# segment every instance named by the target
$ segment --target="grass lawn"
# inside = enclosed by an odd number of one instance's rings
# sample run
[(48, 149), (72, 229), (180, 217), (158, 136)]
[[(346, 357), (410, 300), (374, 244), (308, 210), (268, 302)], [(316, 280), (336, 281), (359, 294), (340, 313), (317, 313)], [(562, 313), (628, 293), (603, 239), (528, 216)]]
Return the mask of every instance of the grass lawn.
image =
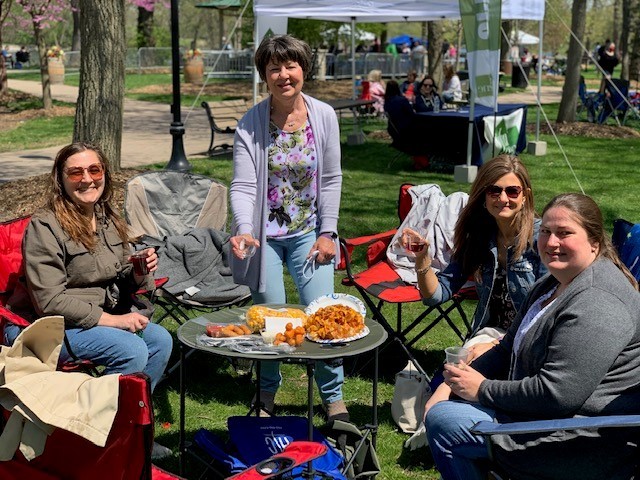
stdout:
[[(541, 135), (548, 144), (547, 156), (521, 155), (531, 174), (538, 212), (557, 193), (580, 190), (578, 180), (586, 193), (593, 196), (603, 211), (607, 228), (611, 233), (613, 220), (620, 217), (640, 223), (636, 185), (640, 184), (640, 170), (636, 167), (640, 152), (640, 139), (601, 139), (559, 136), (568, 164), (552, 136)], [(346, 125), (343, 129), (343, 184), (339, 231), (342, 236), (351, 237), (383, 231), (397, 226), (396, 200), (399, 186), (405, 182), (417, 184), (438, 183), (446, 194), (459, 190), (468, 191), (470, 185), (454, 183), (451, 172), (413, 171), (411, 158), (397, 154), (386, 141), (369, 137), (365, 145), (346, 146), (346, 135), (350, 130)], [(227, 419), (230, 415), (245, 415), (253, 391), (252, 382), (233, 371), (228, 362), (198, 351), (187, 362), (187, 438), (191, 439), (199, 428), (206, 428), (225, 436)], [(409, 453), (401, 448), (408, 435), (398, 433), (390, 415), (394, 374), (404, 366), (406, 359), (401, 351), (389, 347), (383, 354), (380, 373), (378, 454), (382, 465), (381, 480), (437, 479), (428, 448)], [(179, 413), (179, 379), (176, 374), (156, 389), (154, 400), (156, 415), (156, 438), (177, 452)], [(278, 414), (304, 415), (306, 408), (306, 380), (304, 368), (296, 365), (283, 365), (283, 386), (277, 396)], [(348, 374), (344, 388), (345, 399), (355, 423), (362, 425), (370, 421), (371, 403), (371, 371), (366, 369), (357, 374)], [(439, 325), (415, 345), (414, 351), (425, 370), (432, 371), (444, 360), (443, 348), (459, 342), (450, 327)], [(57, 117), (54, 122), (29, 120), (24, 123), (32, 138), (37, 131), (41, 142), (53, 141), (62, 129), (67, 131), (67, 141), (73, 128), (73, 117)], [(222, 156), (214, 159), (192, 159), (193, 172), (211, 176), (229, 184), (232, 174), (231, 158)], [(192, 460), (187, 463), (186, 478), (199, 478), (202, 469)], [(343, 271), (335, 274), (335, 291), (355, 294), (355, 289), (342, 286)], [(422, 310), (421, 305), (407, 305), (403, 316), (408, 323)], [(155, 463), (177, 473), (177, 454)], [(143, 75), (147, 78), (127, 78), (127, 89), (151, 79), (154, 75)], [(364, 125), (365, 132), (386, 128), (383, 122), (371, 122)], [(298, 302), (292, 283), (288, 280), (287, 289), (290, 303)], [(550, 119), (555, 119), (558, 106), (544, 105)], [(472, 317), (475, 302), (465, 302), (464, 307), (468, 317)], [(9, 132), (0, 132), (0, 152), (6, 144)], [(177, 324), (166, 322), (165, 326), (174, 333), (177, 329)], [(355, 255), (355, 261), (362, 269), (362, 255)], [(313, 422), (319, 426), (324, 420), (317, 414)], [(535, 121), (535, 112), (531, 108), (528, 122)], [(162, 169), (166, 164), (159, 164), (149, 168)], [(347, 362), (347, 372), (353, 371), (351, 362)], [(396, 316), (387, 309), (392, 323)], [(177, 358), (178, 350), (176, 345), (172, 362)], [(27, 141), (26, 134), (20, 139), (12, 142)], [(316, 392), (316, 405), (320, 402)]]
[[(396, 202), (399, 185), (406, 181), (417, 184), (438, 183), (445, 193), (461, 190), (468, 191), (469, 185), (454, 184), (451, 173), (416, 172), (411, 169), (412, 161), (406, 156), (389, 163), (397, 153), (382, 141), (369, 140), (362, 146), (343, 146), (343, 167), (344, 181), (339, 226), (340, 235), (350, 237), (382, 231), (397, 226)], [(627, 185), (637, 185), (640, 180), (637, 158), (640, 153), (640, 140), (592, 139), (561, 136), (561, 141), (570, 163), (585, 192), (593, 196), (602, 208), (609, 232), (614, 218), (623, 217), (636, 222), (640, 221), (637, 205), (637, 192)], [(225, 436), (227, 416), (246, 414), (253, 387), (247, 379), (236, 374), (228, 364), (210, 355), (198, 353), (189, 360), (187, 376), (187, 438), (191, 437), (198, 429), (203, 427)], [(397, 432), (390, 415), (390, 404), (393, 394), (393, 375), (407, 362), (401, 351), (390, 348), (383, 353), (380, 376), (378, 454), (382, 464), (381, 479), (438, 479), (428, 448), (409, 453), (401, 445), (409, 436)], [(538, 212), (556, 193), (580, 190), (568, 166), (551, 136), (542, 136), (548, 143), (548, 154), (543, 157), (521, 155), (531, 173)], [(156, 432), (159, 441), (176, 449), (178, 440), (178, 379), (174, 377), (157, 389), (155, 402), (157, 407)], [(302, 366), (284, 365), (283, 370), (283, 384), (277, 396), (278, 414), (304, 415), (306, 402), (306, 376)], [(371, 385), (370, 370), (356, 375), (348, 375), (344, 388), (345, 398), (355, 423), (362, 425), (370, 420)], [(458, 341), (450, 328), (440, 325), (417, 343), (414, 351), (422, 365), (430, 372), (443, 361), (443, 348)], [(228, 183), (232, 174), (231, 160), (226, 157), (213, 160), (196, 160), (192, 162), (194, 172), (212, 176)], [(421, 311), (420, 305), (409, 305), (404, 309), (405, 321), (409, 321)], [(355, 289), (341, 286), (342, 272), (336, 272), (335, 291), (355, 294)], [(187, 471), (187, 478), (197, 478), (202, 469), (190, 460)], [(177, 458), (173, 457), (156, 463), (171, 470), (177, 468)], [(463, 305), (469, 318), (475, 307), (474, 302), (467, 302)], [(297, 298), (289, 281), (288, 288), (291, 302), (296, 302)], [(376, 123), (365, 125), (365, 131), (380, 128)], [(313, 421), (318, 426), (324, 422), (317, 414)], [(393, 324), (396, 316), (388, 309), (389, 317)], [(356, 256), (356, 262), (362, 266), (361, 257)], [(172, 426), (164, 428), (162, 422), (169, 422)], [(177, 326), (168, 324), (174, 331)], [(317, 393), (314, 401), (319, 404)]]

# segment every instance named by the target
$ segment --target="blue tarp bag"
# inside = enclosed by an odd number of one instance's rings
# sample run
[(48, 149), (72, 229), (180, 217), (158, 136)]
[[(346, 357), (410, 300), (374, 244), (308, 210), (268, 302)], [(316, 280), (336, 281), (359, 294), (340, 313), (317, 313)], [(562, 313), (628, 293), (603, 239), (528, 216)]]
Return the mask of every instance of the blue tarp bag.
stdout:
[[(204, 429), (199, 430), (196, 434), (194, 439), (196, 444), (214, 459), (231, 474), (239, 473), (247, 468), (283, 451), (285, 447), (295, 440), (308, 440), (308, 424), (306, 418), (294, 416), (257, 417), (253, 416), (235, 416), (228, 419), (229, 442), (225, 443), (216, 435)], [(314, 428), (313, 435), (313, 441), (326, 445), (328, 449), (327, 453), (311, 462), (316, 473), (315, 479), (327, 479), (348, 480), (341, 472), (344, 462), (343, 456), (331, 445), (323, 435)], [(294, 470), (289, 478), (295, 479), (302, 478), (303, 466)]]

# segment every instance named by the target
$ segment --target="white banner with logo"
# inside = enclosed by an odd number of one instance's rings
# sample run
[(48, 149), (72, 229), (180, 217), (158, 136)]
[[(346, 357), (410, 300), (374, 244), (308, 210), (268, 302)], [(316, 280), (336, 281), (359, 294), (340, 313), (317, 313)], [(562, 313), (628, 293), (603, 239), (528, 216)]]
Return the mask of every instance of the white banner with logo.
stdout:
[(483, 161), (485, 162), (502, 153), (511, 154), (515, 154), (522, 125), (524, 109), (520, 108), (509, 114), (500, 116), (487, 116), (483, 118), (484, 126), (484, 138), (486, 142), (483, 146)]
[(261, 14), (256, 17), (256, 27), (255, 48), (257, 48), (265, 36), (271, 36), (275, 34), (286, 34), (288, 26), (288, 17), (284, 16), (274, 16)]
[(469, 77), (471, 94), (476, 103), (495, 109), (497, 105), (497, 100), (499, 77), (501, 22), (501, 0), (459, 0), (460, 11), (467, 49), (467, 58), (469, 69)]

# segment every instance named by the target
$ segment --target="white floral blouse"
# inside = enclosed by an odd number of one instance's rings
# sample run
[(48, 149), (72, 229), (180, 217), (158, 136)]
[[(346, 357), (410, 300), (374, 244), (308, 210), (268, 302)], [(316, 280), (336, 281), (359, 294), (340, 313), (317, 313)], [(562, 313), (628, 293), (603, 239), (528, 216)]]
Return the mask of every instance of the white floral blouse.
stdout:
[(266, 228), (267, 237), (287, 238), (303, 234), (316, 229), (317, 211), (317, 160), (315, 148), (315, 141), (311, 125), (307, 122), (304, 126), (293, 132), (285, 132), (272, 123), (270, 125), (270, 142), (268, 150), (268, 170), (269, 174), (267, 199), (269, 212)]

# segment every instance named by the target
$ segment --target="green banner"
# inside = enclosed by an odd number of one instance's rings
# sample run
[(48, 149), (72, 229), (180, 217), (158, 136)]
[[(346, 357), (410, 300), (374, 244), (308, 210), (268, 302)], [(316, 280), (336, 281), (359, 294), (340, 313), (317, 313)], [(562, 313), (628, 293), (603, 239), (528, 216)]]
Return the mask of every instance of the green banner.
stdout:
[(477, 103), (492, 107), (496, 104), (498, 89), (498, 78), (500, 54), (501, 22), (501, 0), (459, 0), (461, 16), (467, 49), (467, 57), (470, 75), (469, 79), (472, 96)]

